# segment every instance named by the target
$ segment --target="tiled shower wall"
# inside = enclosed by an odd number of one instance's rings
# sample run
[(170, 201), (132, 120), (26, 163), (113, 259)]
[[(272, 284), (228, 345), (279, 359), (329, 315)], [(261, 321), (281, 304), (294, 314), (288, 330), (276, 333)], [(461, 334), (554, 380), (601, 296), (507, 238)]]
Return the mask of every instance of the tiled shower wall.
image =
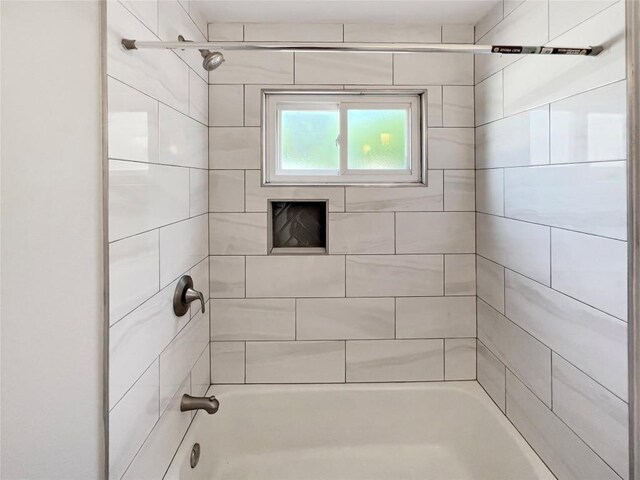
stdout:
[(192, 40), (205, 40), (206, 26), (187, 1), (111, 1), (107, 2), (108, 54), (109, 255), (110, 291), (109, 391), (109, 462), (111, 479), (158, 479), (162, 477), (193, 417), (179, 411), (178, 402), (183, 393), (202, 395), (210, 384), (208, 336), (210, 320), (193, 305), (189, 314), (179, 318), (174, 315), (171, 302), (177, 279), (184, 274), (191, 274), (196, 288), (208, 293), (208, 219), (207, 82), (198, 51), (124, 51), (119, 44), (122, 37), (144, 40), (177, 40), (179, 33)]
[[(226, 52), (224, 65), (209, 75), (209, 168), (210, 277), (212, 383), (291, 383), (455, 380), (475, 378), (476, 336), (473, 60), (472, 55), (446, 54), (403, 54)], [(260, 183), (260, 90), (265, 87), (290, 89), (417, 88), (428, 89), (428, 186), (391, 188), (343, 187), (262, 187)], [(209, 41), (419, 42), (473, 42), (473, 27), (450, 25), (341, 25), (209, 24)], [(269, 199), (327, 199), (329, 203), (329, 255), (267, 256), (267, 207)]]
[(475, 65), (477, 210), (478, 380), (559, 479), (628, 479), (626, 271), (626, 165), (624, 1), (578, 2), (528, 0), (500, 2), (475, 28), (477, 44), (547, 44), (565, 46), (604, 44), (608, 50), (598, 57), (477, 57)]

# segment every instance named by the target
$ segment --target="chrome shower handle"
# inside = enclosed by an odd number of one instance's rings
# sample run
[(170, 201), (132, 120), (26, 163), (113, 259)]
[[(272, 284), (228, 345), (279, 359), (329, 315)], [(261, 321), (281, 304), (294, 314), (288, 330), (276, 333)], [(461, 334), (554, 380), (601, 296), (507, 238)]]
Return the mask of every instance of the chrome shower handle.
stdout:
[(179, 317), (185, 315), (189, 309), (189, 305), (195, 300), (199, 300), (201, 304), (201, 309), (202, 313), (205, 313), (205, 302), (204, 295), (200, 291), (193, 289), (193, 280), (188, 274), (181, 277), (176, 286), (173, 299), (173, 305), (174, 313)]

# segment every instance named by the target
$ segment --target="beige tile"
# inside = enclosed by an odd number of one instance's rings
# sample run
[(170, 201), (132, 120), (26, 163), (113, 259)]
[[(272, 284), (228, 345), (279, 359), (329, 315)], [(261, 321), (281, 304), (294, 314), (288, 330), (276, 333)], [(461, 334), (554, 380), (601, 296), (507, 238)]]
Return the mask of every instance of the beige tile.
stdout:
[(318, 255), (314, 256), (283, 256), (276, 255), (263, 257), (246, 257), (246, 272), (247, 278), (246, 289), (247, 297), (345, 297), (345, 260), (343, 256)]
[(474, 87), (470, 86), (443, 86), (443, 127), (474, 127)]
[(487, 170), (476, 170), (476, 207), (478, 212), (501, 216), (504, 215), (504, 169), (489, 169)]
[(495, 4), (485, 15), (485, 16), (478, 21), (475, 26), (475, 38), (476, 42), (484, 36), (490, 30), (502, 20), (504, 15), (504, 0), (498, 0)]
[(445, 295), (449, 296), (468, 295), (476, 295), (476, 289), (475, 255), (453, 254), (455, 255), (445, 255)]
[(481, 343), (483, 342), (477, 341), (477, 380), (501, 410), (505, 412), (506, 395), (505, 376), (505, 366)]
[(443, 295), (443, 280), (444, 268), (442, 255), (349, 255), (346, 260), (346, 269), (347, 297), (406, 296), (416, 296)]
[(301, 23), (250, 23), (245, 24), (244, 41), (293, 42), (343, 42), (343, 28), (342, 24), (333, 24), (325, 23), (321, 24)]
[(209, 253), (215, 255), (267, 255), (267, 215), (260, 213), (211, 213), (209, 217)]
[(396, 249), (398, 253), (475, 253), (475, 214), (471, 212), (401, 212), (396, 214)]
[(241, 23), (208, 23), (208, 41), (226, 41), (239, 42), (244, 40), (244, 25)]
[(159, 110), (159, 163), (171, 165), (185, 166), (206, 169), (208, 165), (207, 127), (189, 117), (161, 104)]
[(244, 170), (209, 170), (209, 212), (240, 212), (244, 211), (244, 194), (245, 174)]
[(471, 338), (469, 339), (445, 339), (444, 343), (445, 347), (445, 380), (474, 380), (476, 377), (476, 339)]
[(340, 341), (301, 342), (246, 342), (246, 383), (310, 383), (343, 382), (345, 377), (345, 342)]
[(473, 85), (473, 55), (469, 54), (445, 53), (412, 53), (408, 54), (396, 54), (394, 60), (394, 85), (416, 85), (420, 84), (433, 85)]
[(504, 116), (503, 105), (503, 75), (501, 71), (489, 77), (476, 85), (475, 96), (475, 124), (479, 126), (500, 119)]
[(547, 406), (551, 407), (551, 350), (531, 335), (479, 299), (477, 308), (478, 322), (478, 338), (492, 353), (524, 382)]
[(296, 322), (295, 299), (218, 299), (210, 301), (211, 315), (211, 341), (248, 340), (295, 340)]
[(213, 127), (209, 129), (209, 168), (216, 169), (260, 169), (260, 129), (253, 127)]
[(244, 85), (211, 85), (209, 88), (209, 125), (217, 127), (220, 126), (243, 126), (244, 122)]
[(396, 330), (397, 338), (437, 338), (460, 337), (476, 337), (476, 302), (475, 297), (425, 297), (397, 298), (396, 303)]
[(245, 342), (211, 342), (211, 382), (214, 384), (227, 384), (244, 383), (245, 377)]
[(476, 256), (477, 280), (477, 296), (498, 311), (504, 314), (504, 267), (478, 255)]
[(443, 380), (443, 340), (388, 340), (368, 341), (346, 341), (346, 382), (418, 381)]
[(189, 209), (190, 217), (198, 216), (208, 212), (209, 210), (209, 171), (202, 169), (190, 169), (189, 176), (190, 181), (189, 188), (190, 188)]
[(395, 303), (393, 298), (337, 298), (333, 299), (297, 299), (297, 340), (335, 340), (358, 339), (377, 339), (394, 338), (395, 330)]
[(442, 26), (442, 43), (463, 43), (474, 44), (474, 29), (473, 25), (453, 24), (447, 24)]
[(245, 258), (241, 256), (210, 256), (210, 298), (236, 298), (245, 296)]
[(330, 213), (328, 230), (329, 240), (329, 253), (334, 254), (362, 254), (366, 253), (377, 254), (394, 253), (395, 244), (394, 223), (394, 213)]
[(160, 284), (162, 289), (208, 256), (208, 244), (207, 240), (208, 226), (207, 215), (201, 215), (190, 219), (169, 225), (160, 229)]
[(475, 170), (444, 170), (444, 207), (445, 211), (475, 211)]
[(373, 43), (396, 42), (423, 43), (441, 43), (441, 25), (415, 24), (382, 24), (360, 23), (358, 24), (344, 24), (344, 42), (368, 42)]
[(551, 0), (549, 3), (549, 30), (550, 40), (558, 36), (577, 26), (582, 22), (615, 3), (615, 0), (598, 0), (586, 2), (575, 2), (568, 0)]
[(334, 53), (296, 53), (295, 58), (295, 84), (302, 84), (392, 84), (392, 54), (383, 53), (379, 54), (342, 52)]
[(474, 128), (434, 128), (428, 130), (428, 155), (427, 164), (430, 169), (473, 169), (475, 164), (474, 145)]
[(209, 73), (209, 84), (292, 84), (294, 79), (293, 53), (287, 52), (255, 51), (238, 51), (224, 50), (225, 63), (223, 67)]

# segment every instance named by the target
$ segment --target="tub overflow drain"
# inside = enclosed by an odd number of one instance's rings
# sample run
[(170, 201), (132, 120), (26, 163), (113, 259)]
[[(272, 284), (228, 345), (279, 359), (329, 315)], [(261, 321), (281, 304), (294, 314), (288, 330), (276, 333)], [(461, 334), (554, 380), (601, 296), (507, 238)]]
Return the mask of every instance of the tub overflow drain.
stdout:
[(192, 448), (190, 456), (190, 464), (191, 468), (195, 468), (198, 464), (200, 457), (200, 447), (199, 443), (195, 443)]

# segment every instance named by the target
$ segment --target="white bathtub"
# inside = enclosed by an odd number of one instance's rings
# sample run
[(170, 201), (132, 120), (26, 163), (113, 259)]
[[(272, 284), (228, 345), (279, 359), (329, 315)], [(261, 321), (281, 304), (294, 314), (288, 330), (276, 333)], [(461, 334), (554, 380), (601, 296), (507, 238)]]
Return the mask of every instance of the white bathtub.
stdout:
[[(175, 480), (241, 480), (361, 480), (450, 479), (515, 480), (555, 478), (476, 382), (312, 385), (258, 385), (214, 386), (210, 390), (220, 401), (220, 410), (213, 416), (199, 411), (164, 479)], [(199, 465), (192, 470), (189, 460), (191, 449), (196, 441), (202, 446)]]

